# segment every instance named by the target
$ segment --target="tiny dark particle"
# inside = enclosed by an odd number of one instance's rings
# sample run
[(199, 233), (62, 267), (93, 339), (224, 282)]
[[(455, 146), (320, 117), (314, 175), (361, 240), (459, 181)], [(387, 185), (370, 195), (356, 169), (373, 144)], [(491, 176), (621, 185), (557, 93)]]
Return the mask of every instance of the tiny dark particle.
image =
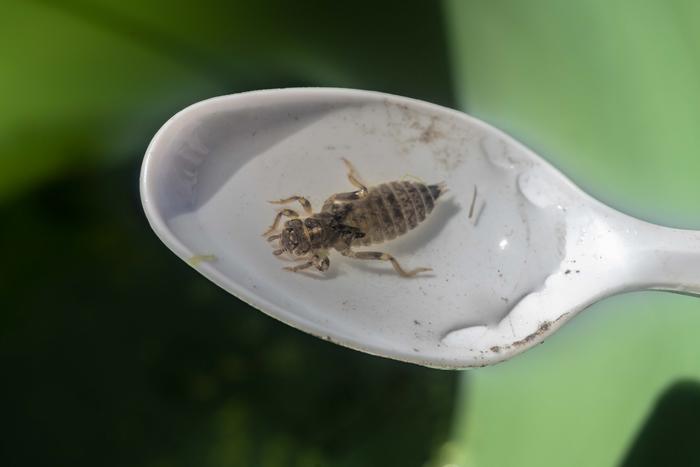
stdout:
[(570, 274), (571, 272), (570, 268), (569, 270), (568, 268), (565, 272), (566, 275)]

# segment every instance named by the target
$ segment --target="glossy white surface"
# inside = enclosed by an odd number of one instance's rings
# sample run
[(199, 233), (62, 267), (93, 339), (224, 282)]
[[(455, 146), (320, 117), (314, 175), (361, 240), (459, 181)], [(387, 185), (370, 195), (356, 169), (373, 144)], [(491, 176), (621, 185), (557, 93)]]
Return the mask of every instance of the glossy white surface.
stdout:
[[(371, 353), (434, 367), (459, 368), (485, 365), (504, 360), (537, 343), (587, 305), (612, 293), (644, 287), (678, 289), (689, 292), (700, 291), (700, 236), (694, 232), (665, 229), (627, 217), (588, 197), (539, 157), (497, 129), (459, 112), (412, 99), (373, 92), (320, 88), (259, 91), (220, 97), (198, 103), (178, 113), (162, 127), (149, 146), (142, 169), (141, 192), (147, 218), (163, 243), (213, 282), (265, 313), (312, 334)], [(387, 263), (355, 260), (331, 254), (331, 268), (326, 274), (294, 274), (280, 269), (287, 264), (272, 255), (272, 247), (260, 236), (273, 219), (276, 208), (265, 201), (295, 194), (307, 196), (316, 211), (330, 194), (351, 190), (340, 157), (351, 160), (368, 186), (411, 176), (427, 183), (446, 182), (449, 190), (432, 213), (418, 228), (391, 242), (361, 249), (390, 252), (407, 268), (430, 265), (435, 271), (408, 279), (398, 276)]]

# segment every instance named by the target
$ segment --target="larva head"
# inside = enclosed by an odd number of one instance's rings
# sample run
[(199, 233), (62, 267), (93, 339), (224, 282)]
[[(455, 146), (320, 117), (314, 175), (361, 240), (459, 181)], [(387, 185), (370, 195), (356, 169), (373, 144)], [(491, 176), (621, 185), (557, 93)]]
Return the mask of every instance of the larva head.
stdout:
[(299, 256), (307, 254), (311, 248), (311, 242), (304, 228), (303, 223), (300, 219), (293, 219), (286, 222), (281, 234), (280, 244), (283, 250), (292, 254)]

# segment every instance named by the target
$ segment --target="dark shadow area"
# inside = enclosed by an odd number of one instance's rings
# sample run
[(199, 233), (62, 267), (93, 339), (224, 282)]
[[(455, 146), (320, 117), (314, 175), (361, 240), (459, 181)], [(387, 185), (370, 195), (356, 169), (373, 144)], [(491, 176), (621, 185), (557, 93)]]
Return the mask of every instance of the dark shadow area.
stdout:
[[(301, 333), (254, 310), (213, 285), (172, 254), (150, 230), (138, 200), (138, 171), (148, 142), (165, 121), (187, 105), (212, 96), (262, 88), (301, 86), (354, 87), (401, 94), (446, 105), (453, 104), (440, 4), (419, 2), (301, 2), (208, 1), (132, 2), (71, 0), (60, 4), (43, 1), (12, 3), (13, 20), (26, 20), (33, 43), (17, 41), (1, 68), (16, 67), (28, 77), (26, 86), (11, 91), (20, 96), (43, 90), (35, 100), (55, 98), (54, 106), (7, 129), (0, 148), (22, 182), (2, 189), (0, 241), (4, 248), (0, 270), (0, 368), (0, 463), (1, 467), (52, 465), (85, 466), (214, 467), (423, 465), (448, 436), (458, 373), (432, 370), (361, 354)], [(28, 67), (41, 59), (30, 54), (49, 48), (61, 70)], [(83, 39), (99, 41), (97, 54)], [(64, 115), (64, 103), (80, 105)]]
[(693, 381), (681, 381), (672, 385), (662, 394), (623, 461), (620, 467), (654, 467), (663, 466), (686, 467), (695, 467), (700, 466), (700, 451), (698, 443), (700, 439), (700, 383)]
[(421, 466), (448, 434), (457, 373), (432, 370), (361, 354), (311, 337), (268, 318), (214, 286), (170, 253), (149, 229), (140, 209), (137, 193), (138, 163), (125, 169), (77, 175), (52, 184), (0, 210), (3, 221), (0, 240), (6, 247), (1, 271), (3, 311), (0, 315), (0, 364), (4, 371), (0, 394), (3, 429), (0, 438), (1, 465), (29, 465), (116, 466), (123, 465), (221, 466), (294, 465), (344, 466), (375, 465)]

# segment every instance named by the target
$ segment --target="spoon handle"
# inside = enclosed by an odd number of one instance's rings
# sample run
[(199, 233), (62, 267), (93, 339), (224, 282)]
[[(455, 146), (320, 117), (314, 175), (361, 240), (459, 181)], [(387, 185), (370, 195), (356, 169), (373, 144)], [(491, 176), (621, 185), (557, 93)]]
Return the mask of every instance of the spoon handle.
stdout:
[(677, 229), (660, 226), (643, 222), (639, 226), (635, 249), (632, 260), (635, 265), (635, 285), (643, 289), (663, 290), (696, 295), (700, 295), (700, 231)]

